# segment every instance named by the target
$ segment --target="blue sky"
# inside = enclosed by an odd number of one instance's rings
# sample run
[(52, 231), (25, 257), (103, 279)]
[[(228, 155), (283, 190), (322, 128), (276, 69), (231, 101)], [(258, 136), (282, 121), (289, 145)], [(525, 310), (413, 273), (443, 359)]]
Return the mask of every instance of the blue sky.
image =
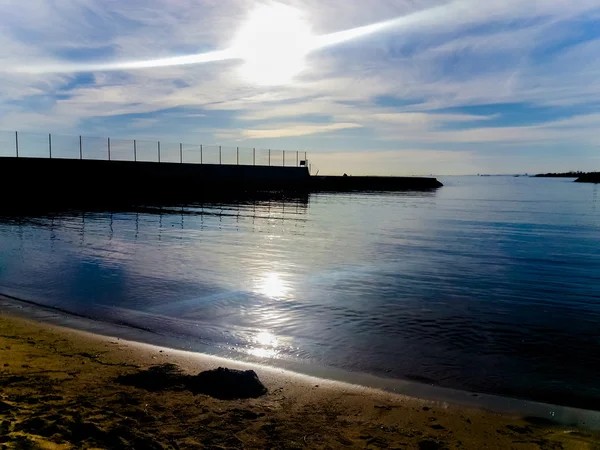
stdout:
[[(423, 18), (386, 28), (381, 32), (309, 53), (304, 69), (288, 82), (265, 86), (244, 77), (238, 60), (124, 71), (68, 73), (23, 73), (12, 69), (41, 65), (142, 60), (227, 49), (259, 3), (247, 0), (0, 0), (0, 129), (100, 136), (165, 139), (177, 142), (308, 151), (321, 173), (424, 174), (507, 173), (600, 169), (600, 4), (595, 0), (502, 0), (449, 2), (436, 0), (331, 0), (281, 1), (300, 12), (316, 36), (403, 17)], [(427, 13), (444, 4), (449, 5), (442, 14)]]

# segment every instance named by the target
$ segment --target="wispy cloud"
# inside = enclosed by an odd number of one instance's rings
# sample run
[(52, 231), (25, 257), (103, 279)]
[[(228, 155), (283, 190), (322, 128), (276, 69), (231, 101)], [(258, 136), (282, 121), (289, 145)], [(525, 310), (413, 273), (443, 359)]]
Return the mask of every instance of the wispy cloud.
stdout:
[(447, 123), (452, 123), (469, 122), (490, 120), (498, 116), (496, 115), (490, 116), (463, 114), (458, 113), (454, 114), (429, 113), (417, 112), (412, 112), (410, 113), (378, 113), (368, 116), (368, 119), (376, 122), (396, 124), (408, 126), (432, 126), (436, 124)]
[(600, 137), (595, 130), (600, 126), (600, 114), (589, 114), (565, 119), (547, 122), (537, 125), (482, 127), (472, 127), (461, 130), (450, 130), (440, 131), (429, 128), (421, 130), (407, 127), (397, 131), (397, 135), (390, 135), (386, 138), (394, 140), (401, 138), (415, 142), (427, 143), (425, 142), (445, 144), (454, 143), (470, 144), (475, 143), (487, 144), (492, 143), (510, 143), (514, 145), (526, 145), (552, 143), (568, 144), (576, 142), (579, 144), (600, 145)]
[(243, 135), (248, 138), (253, 139), (263, 139), (283, 137), (296, 137), (341, 130), (357, 128), (361, 128), (361, 125), (354, 123), (334, 123), (336, 124), (320, 125), (291, 125), (270, 129), (255, 129), (243, 130)]

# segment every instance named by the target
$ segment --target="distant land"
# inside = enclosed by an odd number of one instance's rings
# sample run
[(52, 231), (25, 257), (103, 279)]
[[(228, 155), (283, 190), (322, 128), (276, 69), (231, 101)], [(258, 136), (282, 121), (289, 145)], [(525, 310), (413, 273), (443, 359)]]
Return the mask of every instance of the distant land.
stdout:
[(535, 177), (546, 178), (579, 178), (579, 177), (587, 175), (587, 173), (586, 172), (578, 171), (570, 171), (572, 172), (560, 173), (553, 173), (539, 174), (535, 175)]
[(585, 183), (600, 183), (600, 172), (593, 172), (591, 173), (583, 174), (575, 180), (576, 182)]

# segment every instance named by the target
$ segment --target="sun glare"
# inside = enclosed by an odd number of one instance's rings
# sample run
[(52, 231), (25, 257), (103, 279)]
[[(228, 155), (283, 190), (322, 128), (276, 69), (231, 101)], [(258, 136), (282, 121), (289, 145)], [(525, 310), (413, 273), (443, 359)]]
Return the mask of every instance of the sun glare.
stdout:
[(12, 72), (37, 74), (48, 73), (71, 73), (143, 69), (207, 63), (230, 60), (242, 60), (241, 76), (249, 82), (265, 85), (289, 84), (306, 66), (306, 57), (310, 52), (389, 30), (415, 27), (432, 26), (444, 21), (447, 16), (456, 15), (469, 8), (469, 2), (455, 1), (411, 14), (372, 24), (319, 36), (314, 35), (310, 25), (300, 10), (271, 0), (253, 10), (235, 35), (231, 47), (224, 50), (147, 60), (120, 61), (95, 63), (91, 62), (72, 63), (66, 62), (57, 62), (52, 64), (0, 67), (0, 72), (7, 70)]
[(241, 76), (249, 82), (264, 85), (274, 85), (288, 83), (305, 68), (306, 57), (313, 47), (314, 38), (309, 25), (299, 10), (279, 3), (271, 3), (261, 6), (252, 12), (235, 37), (231, 51), (245, 62), (240, 68)]

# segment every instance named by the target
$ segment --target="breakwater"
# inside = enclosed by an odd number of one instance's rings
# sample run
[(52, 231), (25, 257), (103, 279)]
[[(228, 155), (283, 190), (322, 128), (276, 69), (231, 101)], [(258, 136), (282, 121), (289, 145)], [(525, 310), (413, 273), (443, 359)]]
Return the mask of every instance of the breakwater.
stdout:
[(49, 206), (56, 205), (88, 206), (101, 203), (111, 205), (136, 202), (185, 202), (218, 197), (227, 197), (269, 191), (296, 192), (434, 189), (443, 185), (433, 178), (399, 177), (357, 177), (311, 176), (307, 167), (172, 163), (94, 160), (2, 157), (0, 161), (0, 173), (6, 189), (1, 201), (3, 207), (20, 208), (43, 205)]

